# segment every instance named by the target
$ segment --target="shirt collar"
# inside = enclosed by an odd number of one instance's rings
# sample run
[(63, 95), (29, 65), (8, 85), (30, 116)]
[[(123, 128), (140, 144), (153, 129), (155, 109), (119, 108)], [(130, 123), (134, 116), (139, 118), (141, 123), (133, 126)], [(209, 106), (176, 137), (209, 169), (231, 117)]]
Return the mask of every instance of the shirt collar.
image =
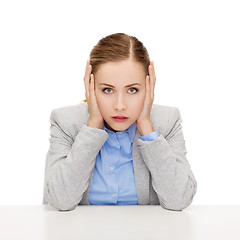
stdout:
[(106, 131), (111, 134), (115, 134), (121, 132), (126, 132), (130, 135), (129, 136), (132, 144), (134, 139), (134, 138), (136, 130), (136, 122), (135, 122), (127, 129), (123, 131), (116, 132), (116, 133), (112, 131), (106, 128), (105, 123), (105, 121), (104, 121), (102, 129)]

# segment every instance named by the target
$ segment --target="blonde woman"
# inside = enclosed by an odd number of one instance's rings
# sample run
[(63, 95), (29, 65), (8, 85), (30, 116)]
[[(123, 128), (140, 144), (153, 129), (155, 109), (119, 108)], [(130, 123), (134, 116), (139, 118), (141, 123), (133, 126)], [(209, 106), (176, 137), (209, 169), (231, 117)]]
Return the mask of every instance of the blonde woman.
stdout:
[(60, 211), (74, 210), (79, 205), (159, 205), (165, 209), (179, 211), (190, 205), (197, 190), (197, 183), (186, 157), (186, 149), (181, 124), (182, 120), (178, 108), (154, 104), (154, 90), (156, 79), (153, 61), (150, 60), (147, 50), (137, 38), (123, 33), (117, 33), (102, 38), (92, 50), (90, 54), (90, 60), (87, 60), (84, 79), (86, 100), (78, 104), (55, 109), (51, 112), (50, 121), (50, 147), (47, 154), (44, 187), (44, 203), (48, 203)]

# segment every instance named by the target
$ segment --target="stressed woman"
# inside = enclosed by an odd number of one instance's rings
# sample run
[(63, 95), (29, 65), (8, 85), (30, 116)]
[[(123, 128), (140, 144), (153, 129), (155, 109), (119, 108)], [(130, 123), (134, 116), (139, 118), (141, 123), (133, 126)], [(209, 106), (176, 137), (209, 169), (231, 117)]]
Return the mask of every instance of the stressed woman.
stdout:
[(53, 109), (50, 116), (51, 130), (50, 147), (47, 154), (44, 187), (44, 203), (48, 203), (60, 211), (74, 210), (78, 205), (159, 205), (165, 209), (172, 210), (181, 210), (190, 205), (197, 190), (197, 183), (186, 158), (186, 149), (181, 124), (182, 120), (178, 108), (154, 104), (154, 91), (156, 80), (154, 66), (144, 45), (135, 37), (120, 33), (116, 33), (101, 39), (90, 53), (90, 60), (87, 61), (84, 79), (86, 100), (80, 104)]

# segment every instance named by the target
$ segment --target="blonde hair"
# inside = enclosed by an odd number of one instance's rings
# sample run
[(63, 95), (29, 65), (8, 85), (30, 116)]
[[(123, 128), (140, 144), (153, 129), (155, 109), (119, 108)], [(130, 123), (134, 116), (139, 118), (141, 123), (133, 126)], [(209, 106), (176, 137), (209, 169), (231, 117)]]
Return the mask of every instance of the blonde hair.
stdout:
[[(132, 36), (122, 33), (116, 33), (107, 36), (99, 40), (97, 44), (93, 48), (90, 53), (90, 63), (92, 66), (92, 73), (95, 74), (101, 65), (108, 62), (116, 62), (130, 59), (137, 62), (141, 63), (143, 65), (146, 75), (149, 75), (148, 71), (148, 67), (150, 63), (149, 55), (147, 50), (141, 41), (139, 41), (136, 37)], [(80, 102), (87, 102), (86, 98)]]

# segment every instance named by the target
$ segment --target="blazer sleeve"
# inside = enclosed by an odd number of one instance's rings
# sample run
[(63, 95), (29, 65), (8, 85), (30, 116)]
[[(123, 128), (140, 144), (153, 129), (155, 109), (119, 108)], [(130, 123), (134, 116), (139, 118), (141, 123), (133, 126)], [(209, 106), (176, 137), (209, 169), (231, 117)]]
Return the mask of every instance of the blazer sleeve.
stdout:
[(59, 115), (58, 111), (54, 110), (51, 112), (50, 123), (51, 123), (50, 130), (50, 146), (47, 153), (46, 162), (47, 166), (46, 166), (44, 182), (44, 197), (50, 205), (61, 211), (74, 210), (81, 200), (85, 191), (88, 187), (91, 174), (94, 168), (96, 157), (103, 144), (104, 144), (108, 137), (107, 131), (100, 129), (89, 127), (85, 124), (81, 126), (80, 130), (74, 140), (72, 138), (62, 126), (66, 125)]
[(150, 172), (152, 177), (152, 185), (157, 195), (161, 206), (166, 209), (179, 211), (190, 205), (197, 190), (197, 184), (185, 154), (187, 153), (181, 124), (182, 120), (179, 110), (177, 108), (173, 107), (169, 117), (169, 130), (165, 138), (161, 133), (158, 138), (153, 141), (143, 141), (142, 139), (138, 139), (138, 146), (143, 157), (144, 161)]

